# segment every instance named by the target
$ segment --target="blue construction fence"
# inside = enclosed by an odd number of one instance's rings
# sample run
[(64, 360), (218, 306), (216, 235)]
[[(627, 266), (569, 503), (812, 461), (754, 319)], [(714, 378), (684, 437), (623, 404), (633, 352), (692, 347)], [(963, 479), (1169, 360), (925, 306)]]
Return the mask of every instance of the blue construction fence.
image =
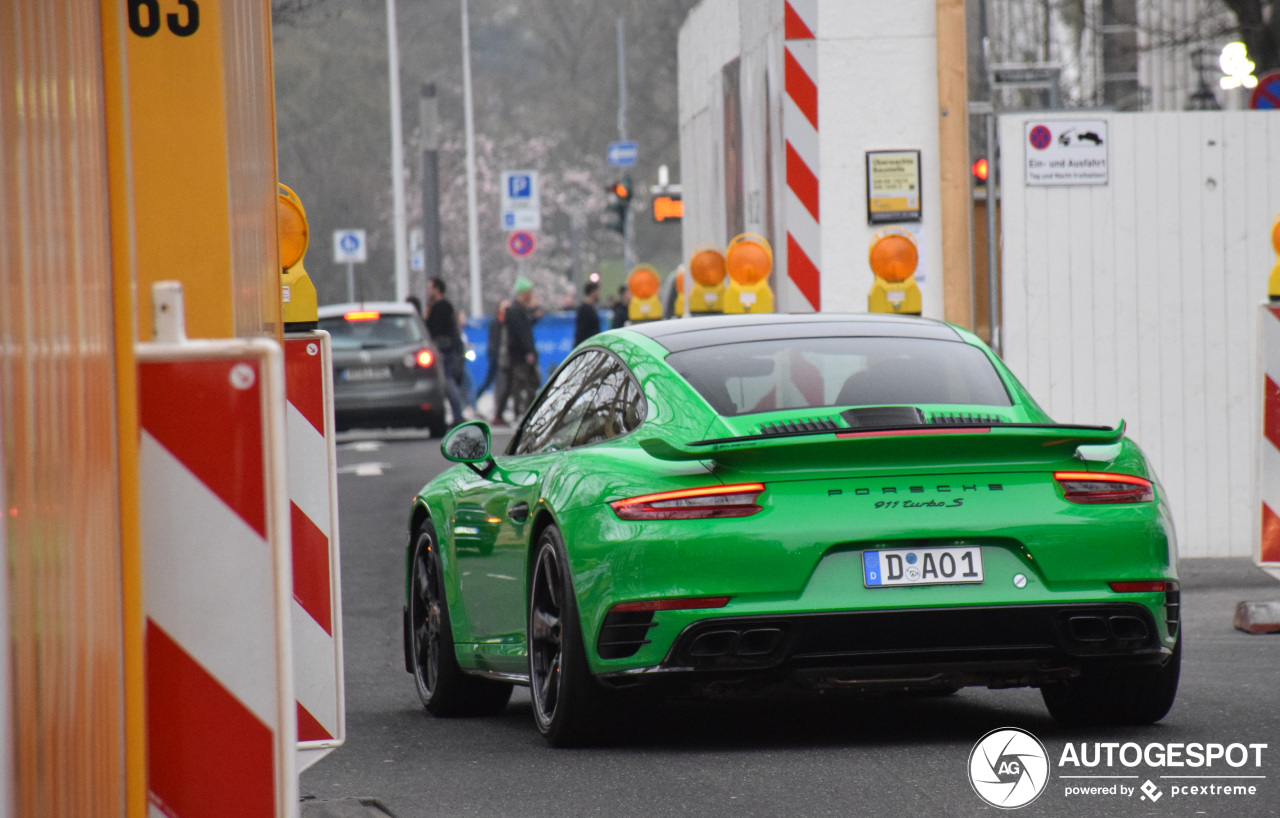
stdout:
[[(543, 380), (572, 352), (576, 321), (576, 313), (571, 311), (546, 314), (534, 324), (533, 331)], [(494, 319), (490, 316), (469, 317), (464, 328), (464, 334), (475, 356), (467, 362), (467, 368), (473, 384), (478, 387), (488, 373), (490, 356), (489, 343), (489, 326)], [(612, 325), (612, 309), (599, 309), (601, 329), (607, 329)]]

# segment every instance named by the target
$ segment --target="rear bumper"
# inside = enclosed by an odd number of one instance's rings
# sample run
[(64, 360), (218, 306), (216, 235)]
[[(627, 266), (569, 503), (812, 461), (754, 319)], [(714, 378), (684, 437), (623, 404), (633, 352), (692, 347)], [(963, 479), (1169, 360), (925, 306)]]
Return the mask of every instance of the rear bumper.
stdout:
[(950, 687), (981, 684), (996, 687), (1027, 686), (1077, 675), (1084, 666), (1162, 664), (1173, 652), (1161, 642), (1161, 632), (1149, 608), (1137, 603), (1089, 603), (829, 612), (774, 616), (746, 616), (703, 619), (683, 629), (661, 665), (602, 674), (600, 678), (622, 683), (661, 678), (692, 683), (733, 680), (776, 681), (786, 677), (816, 685)]
[(385, 383), (376, 388), (363, 387), (347, 390), (335, 389), (334, 402), (335, 415), (341, 425), (349, 425), (367, 421), (406, 423), (421, 423), (426, 412), (443, 414), (445, 401), (439, 378), (429, 376), (411, 381)]

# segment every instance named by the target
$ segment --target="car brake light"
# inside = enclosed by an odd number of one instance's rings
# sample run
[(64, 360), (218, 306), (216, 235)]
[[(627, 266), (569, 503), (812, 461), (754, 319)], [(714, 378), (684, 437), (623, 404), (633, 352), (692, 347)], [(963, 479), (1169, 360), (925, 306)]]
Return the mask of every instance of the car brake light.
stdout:
[(422, 368), (428, 368), (434, 363), (434, 357), (432, 353), (429, 349), (423, 349), (417, 353), (416, 358), (417, 365)]
[(1153, 592), (1166, 592), (1176, 590), (1177, 586), (1175, 582), (1160, 580), (1147, 580), (1143, 581), (1120, 581), (1107, 583), (1114, 592), (1126, 593)]
[(763, 484), (753, 483), (679, 490), (639, 496), (609, 503), (620, 519), (635, 520), (707, 519), (751, 516), (763, 509), (756, 502), (757, 497), (765, 488)]
[(1154, 499), (1154, 495), (1151, 482), (1141, 477), (1120, 474), (1089, 472), (1056, 472), (1053, 477), (1063, 487), (1065, 499), (1071, 502), (1083, 504), (1106, 504), (1150, 502)]
[(620, 603), (610, 608), (610, 613), (619, 612), (642, 612), (720, 608), (725, 607), (731, 598), (723, 595), (723, 597), (704, 597), (660, 599)]
[(352, 311), (344, 314), (344, 319), (349, 322), (358, 321), (368, 321), (380, 319), (380, 312), (376, 311)]

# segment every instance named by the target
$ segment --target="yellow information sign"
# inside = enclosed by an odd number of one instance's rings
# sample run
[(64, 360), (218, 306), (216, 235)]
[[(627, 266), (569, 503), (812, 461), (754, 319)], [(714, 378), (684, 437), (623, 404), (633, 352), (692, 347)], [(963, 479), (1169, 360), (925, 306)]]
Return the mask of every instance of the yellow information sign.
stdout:
[(921, 197), (920, 150), (899, 150), (895, 151), (868, 151), (866, 155), (868, 218), (868, 223), (919, 221), (921, 217)]

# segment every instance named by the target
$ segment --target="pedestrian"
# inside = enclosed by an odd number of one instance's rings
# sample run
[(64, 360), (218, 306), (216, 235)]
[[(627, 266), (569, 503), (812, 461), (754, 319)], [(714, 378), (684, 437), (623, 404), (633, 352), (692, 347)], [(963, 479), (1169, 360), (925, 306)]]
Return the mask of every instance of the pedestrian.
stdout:
[(457, 425), (464, 420), (464, 403), (460, 388), (462, 360), (462, 346), (456, 310), (445, 296), (447, 285), (440, 277), (433, 277), (428, 281), (427, 292), (428, 310), (426, 326), (432, 341), (441, 356), (444, 368), (446, 395), (452, 417), (449, 425)]
[(601, 331), (599, 316), (597, 309), (597, 304), (599, 300), (599, 286), (597, 281), (589, 281), (584, 285), (582, 302), (577, 309), (574, 344), (575, 347)]
[(537, 298), (531, 282), (522, 276), (517, 279), (514, 289), (514, 299), (508, 308), (506, 316), (508, 360), (506, 373), (507, 389), (514, 402), (515, 417), (519, 419), (523, 416), (534, 396), (541, 381), (537, 352), (533, 335), (533, 324), (536, 319)]
[(474, 383), (467, 363), (474, 358), (471, 344), (466, 334), (467, 314), (461, 310), (457, 310), (457, 320), (459, 329), (460, 347), (459, 388), (465, 404), (464, 416), (470, 419), (475, 417), (475, 402)]
[(611, 329), (617, 329), (625, 327), (628, 319), (628, 311), (630, 296), (629, 288), (627, 284), (623, 284), (619, 289), (617, 297), (613, 305), (613, 313), (611, 325)]
[(495, 406), (493, 412), (493, 425), (505, 425), (504, 413), (508, 399), (505, 371), (507, 367), (508, 355), (506, 325), (506, 314), (510, 301), (504, 298), (499, 304), (494, 316), (491, 320), (488, 329), (488, 365), (487, 372), (476, 393), (477, 400), (491, 385), (495, 389)]

